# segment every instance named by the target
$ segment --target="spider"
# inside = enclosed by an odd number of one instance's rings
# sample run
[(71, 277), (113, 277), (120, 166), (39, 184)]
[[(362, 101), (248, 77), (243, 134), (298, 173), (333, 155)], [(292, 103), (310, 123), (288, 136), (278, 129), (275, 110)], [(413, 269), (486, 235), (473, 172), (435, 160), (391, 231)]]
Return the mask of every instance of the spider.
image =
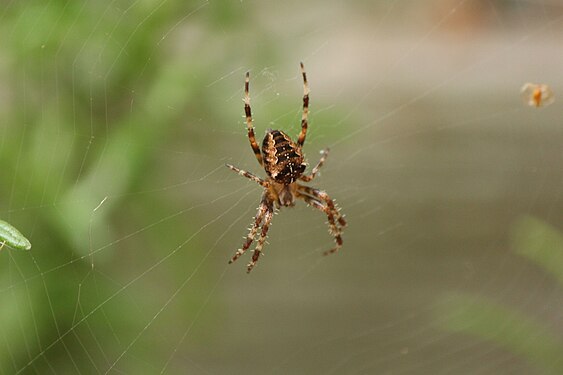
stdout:
[(229, 164), (225, 166), (241, 175), (261, 185), (264, 189), (254, 222), (241, 248), (237, 250), (228, 263), (232, 263), (245, 253), (254, 241), (261, 226), (260, 234), (251, 260), (246, 267), (248, 273), (252, 270), (261, 255), (274, 212), (274, 208), (289, 207), (294, 206), (297, 199), (302, 199), (309, 205), (325, 213), (328, 218), (329, 233), (333, 235), (336, 244), (334, 248), (324, 252), (324, 255), (335, 253), (342, 247), (343, 241), (341, 236), (342, 230), (347, 224), (333, 200), (324, 191), (299, 184), (298, 180), (308, 182), (313, 180), (324, 163), (329, 151), (328, 147), (322, 151), (320, 160), (309, 175), (304, 174), (307, 165), (302, 150), (308, 127), (309, 99), (309, 90), (304, 65), (300, 63), (304, 91), (303, 100), (303, 108), (300, 133), (296, 143), (285, 133), (279, 130), (268, 130), (262, 142), (262, 151), (256, 142), (252, 120), (249, 91), (249, 72), (246, 73), (244, 89), (244, 107), (249, 141), (258, 163), (263, 167), (267, 175), (267, 179), (262, 179), (253, 174)]

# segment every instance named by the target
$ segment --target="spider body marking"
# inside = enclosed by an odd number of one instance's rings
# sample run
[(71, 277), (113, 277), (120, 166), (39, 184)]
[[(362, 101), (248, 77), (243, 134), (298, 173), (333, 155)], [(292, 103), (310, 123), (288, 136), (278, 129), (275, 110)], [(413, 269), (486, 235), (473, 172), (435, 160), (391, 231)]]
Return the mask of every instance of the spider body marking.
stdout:
[(304, 174), (307, 165), (302, 149), (306, 137), (308, 126), (309, 100), (309, 91), (306, 74), (302, 63), (300, 63), (304, 89), (303, 100), (303, 108), (300, 133), (296, 143), (287, 134), (279, 130), (268, 130), (262, 142), (261, 151), (256, 141), (251, 113), (249, 90), (249, 72), (246, 73), (244, 106), (249, 140), (257, 161), (264, 169), (268, 177), (265, 181), (251, 173), (228, 164), (227, 167), (245, 177), (261, 185), (264, 189), (259, 207), (252, 226), (241, 249), (236, 252), (229, 262), (234, 262), (247, 251), (259, 233), (252, 259), (247, 266), (247, 272), (251, 271), (261, 255), (275, 208), (288, 207), (294, 206), (297, 199), (301, 199), (311, 206), (323, 212), (327, 215), (330, 234), (334, 237), (336, 246), (323, 254), (327, 255), (336, 252), (340, 249), (343, 243), (341, 235), (343, 229), (347, 224), (333, 200), (324, 191), (299, 184), (298, 180), (308, 182), (313, 180), (326, 159), (329, 149), (324, 149), (320, 160), (309, 175)]
[(262, 151), (264, 163), (264, 168), (268, 176), (278, 183), (286, 185), (292, 184), (299, 179), (306, 169), (306, 165), (301, 147), (294, 143), (288, 135), (281, 131), (277, 130), (269, 130), (265, 136), (262, 145)]

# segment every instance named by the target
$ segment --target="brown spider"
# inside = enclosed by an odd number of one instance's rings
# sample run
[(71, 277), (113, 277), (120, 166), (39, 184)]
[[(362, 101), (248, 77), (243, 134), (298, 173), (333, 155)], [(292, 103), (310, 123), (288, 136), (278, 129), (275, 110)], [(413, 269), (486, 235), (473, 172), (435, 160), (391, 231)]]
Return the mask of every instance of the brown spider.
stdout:
[(302, 151), (302, 147), (305, 141), (308, 125), (309, 90), (303, 63), (300, 63), (304, 89), (303, 102), (303, 110), (300, 133), (296, 144), (285, 132), (277, 130), (268, 130), (262, 142), (262, 152), (256, 142), (252, 120), (249, 91), (249, 72), (246, 73), (245, 86), (245, 109), (246, 121), (250, 143), (258, 162), (265, 170), (268, 176), (265, 180), (227, 163), (227, 167), (241, 175), (263, 186), (264, 190), (254, 222), (241, 249), (236, 252), (229, 263), (236, 261), (249, 248), (261, 225), (261, 232), (251, 260), (247, 267), (247, 273), (252, 270), (260, 256), (274, 212), (274, 203), (277, 208), (294, 206), (296, 198), (302, 199), (308, 204), (326, 213), (328, 219), (329, 231), (334, 237), (337, 246), (323, 253), (326, 255), (331, 254), (339, 250), (343, 243), (341, 236), (342, 230), (346, 225), (346, 221), (340, 213), (332, 199), (324, 191), (298, 184), (297, 180), (308, 182), (313, 180), (326, 159), (329, 149), (323, 150), (321, 159), (313, 169), (310, 175), (303, 175), (307, 165)]

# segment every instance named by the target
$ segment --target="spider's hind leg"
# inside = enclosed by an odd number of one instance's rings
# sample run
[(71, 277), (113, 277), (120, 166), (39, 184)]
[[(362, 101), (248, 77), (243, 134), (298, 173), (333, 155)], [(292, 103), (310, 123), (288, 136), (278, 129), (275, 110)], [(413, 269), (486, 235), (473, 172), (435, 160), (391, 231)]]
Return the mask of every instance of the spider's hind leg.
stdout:
[(247, 272), (249, 272), (253, 269), (261, 254), (263, 246), (265, 242), (274, 211), (273, 202), (267, 191), (264, 193), (252, 226), (241, 249), (238, 249), (229, 262), (229, 264), (234, 262), (248, 250), (255, 239), (256, 235), (261, 226), (260, 236), (257, 241), (257, 244), (251, 260), (247, 266)]
[(328, 195), (326, 192), (313, 188), (308, 187), (306, 186), (298, 185), (299, 189), (299, 193), (298, 197), (302, 198), (306, 203), (323, 212), (327, 215), (330, 233), (334, 238), (336, 245), (335, 247), (324, 252), (324, 255), (328, 255), (336, 252), (343, 246), (343, 241), (341, 236), (342, 230), (347, 224), (344, 218), (339, 211), (334, 202)]
[(265, 214), (267, 210), (267, 206), (262, 202), (258, 208), (258, 211), (255, 217), (255, 221), (248, 234), (242, 248), (238, 249), (231, 259), (229, 261), (229, 265), (235, 261), (246, 252), (254, 240), (256, 234), (264, 218)]
[(262, 252), (262, 248), (265, 242), (267, 237), (267, 233), (269, 229), (273, 215), (273, 207), (268, 207), (268, 208), (265, 214), (264, 220), (259, 238), (251, 260), (247, 266), (247, 273), (250, 273), (253, 268), (258, 260)]

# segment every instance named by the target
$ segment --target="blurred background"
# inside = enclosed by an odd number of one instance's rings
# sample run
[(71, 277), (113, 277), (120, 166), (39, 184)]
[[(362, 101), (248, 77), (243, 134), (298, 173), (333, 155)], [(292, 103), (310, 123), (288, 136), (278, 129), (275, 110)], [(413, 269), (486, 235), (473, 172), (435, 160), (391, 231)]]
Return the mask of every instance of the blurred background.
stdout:
[[(561, 102), (557, 95), (563, 93), (563, 5), (557, 1), (539, 0), (323, 1), (301, 2), (252, 1), (102, 0), (5, 1), (0, 8), (0, 218), (16, 226), (34, 244), (30, 252), (5, 249), (0, 252), (0, 374), (563, 374), (563, 139)], [(223, 167), (227, 162), (264, 177), (249, 146), (243, 115), (244, 72), (251, 71), (251, 94), (256, 132), (260, 139), (268, 128), (281, 129), (296, 137), (300, 127), (302, 87), (298, 61), (304, 61), (311, 88), (310, 128), (304, 151), (313, 166), (326, 146), (332, 149), (320, 176), (309, 185), (326, 190), (338, 203), (349, 222), (340, 254), (321, 256), (333, 243), (323, 215), (302, 203), (275, 216), (263, 257), (250, 275), (245, 274), (249, 254), (230, 266), (226, 263), (242, 243), (259, 202), (262, 188)], [(526, 82), (547, 83), (556, 95), (553, 105), (537, 108), (526, 105), (519, 90)]]

